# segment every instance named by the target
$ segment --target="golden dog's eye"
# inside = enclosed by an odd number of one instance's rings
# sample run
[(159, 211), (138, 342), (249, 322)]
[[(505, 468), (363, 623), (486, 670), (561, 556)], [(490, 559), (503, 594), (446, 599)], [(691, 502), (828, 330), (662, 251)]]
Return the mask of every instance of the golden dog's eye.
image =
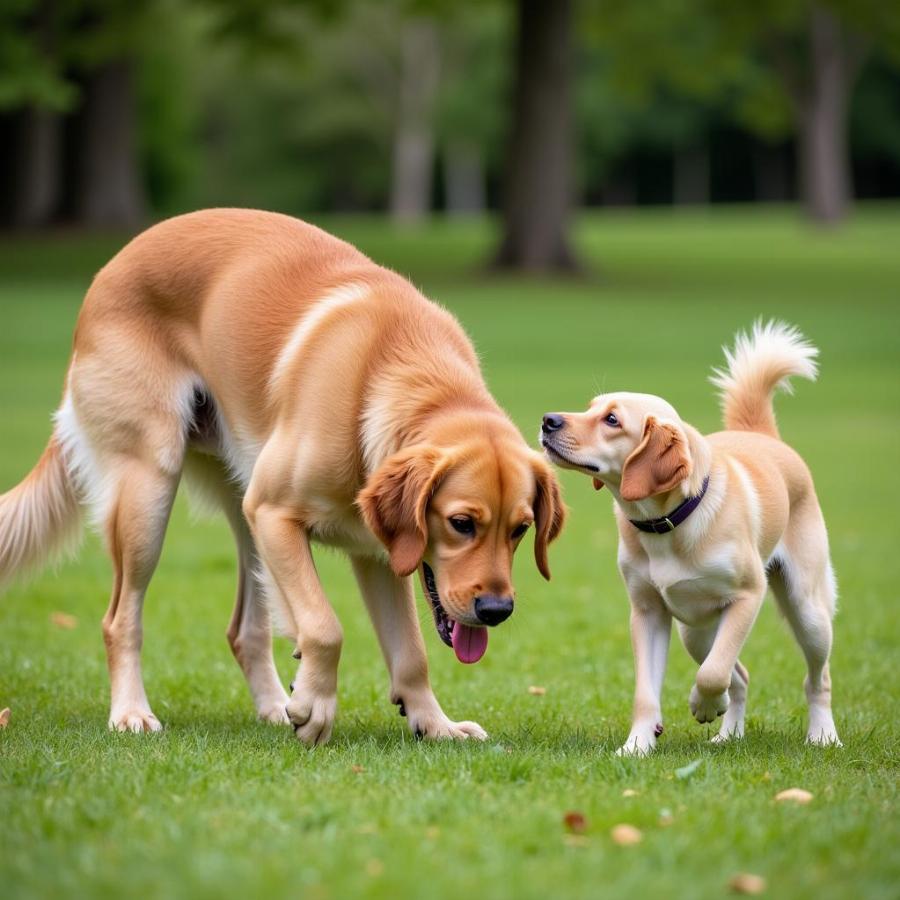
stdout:
[(458, 515), (449, 517), (449, 521), (454, 530), (463, 535), (474, 535), (475, 531), (475, 524), (473, 519), (468, 516)]
[(515, 540), (523, 536), (529, 527), (529, 523), (522, 523), (516, 527), (511, 534), (511, 538)]
[(610, 413), (603, 419), (604, 423), (611, 427), (616, 428), (621, 427), (621, 424), (617, 417), (614, 413)]

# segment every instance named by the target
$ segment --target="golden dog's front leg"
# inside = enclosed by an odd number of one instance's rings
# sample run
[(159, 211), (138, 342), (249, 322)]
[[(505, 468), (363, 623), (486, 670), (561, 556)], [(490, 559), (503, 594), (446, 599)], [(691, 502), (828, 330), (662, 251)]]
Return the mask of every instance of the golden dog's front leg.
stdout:
[(287, 707), (287, 714), (298, 738), (307, 745), (323, 744), (330, 738), (336, 711), (337, 672), (343, 638), (341, 626), (321, 586), (310, 550), (308, 534), (293, 510), (265, 503), (257, 505), (245, 500), (244, 509), (262, 560), (275, 583), (284, 618), (294, 634), (302, 659)]
[(406, 716), (411, 730), (418, 737), (429, 739), (455, 738), (460, 739), (473, 738), (485, 740), (487, 733), (475, 722), (453, 722), (445, 715), (431, 689), (424, 644), (416, 612), (412, 577), (398, 578), (386, 563), (368, 557), (352, 557), (353, 569), (378, 637), (391, 679), (391, 701), (399, 706), (402, 714)]

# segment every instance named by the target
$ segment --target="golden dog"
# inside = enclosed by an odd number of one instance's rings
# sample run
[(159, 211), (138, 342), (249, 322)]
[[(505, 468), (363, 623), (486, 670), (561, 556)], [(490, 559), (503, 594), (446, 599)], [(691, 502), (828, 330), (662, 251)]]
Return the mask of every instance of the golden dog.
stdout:
[(657, 396), (617, 392), (596, 397), (586, 413), (547, 414), (543, 420), (541, 440), (548, 457), (561, 466), (590, 474), (597, 489), (607, 484), (615, 500), (619, 534), (619, 567), (631, 601), (631, 627), (636, 675), (633, 725), (620, 754), (650, 753), (662, 728), (660, 700), (673, 616), (686, 649), (700, 665), (690, 699), (691, 712), (701, 724), (725, 715), (715, 741), (743, 736), (748, 674), (738, 657), (763, 601), (768, 583), (807, 660), (808, 674), (805, 685), (809, 708), (808, 742), (840, 744), (831, 713), (829, 661), (836, 592), (825, 525), (809, 470), (797, 453), (779, 439), (771, 396), (792, 374), (815, 379), (817, 351), (792, 328), (774, 322), (738, 337), (734, 353), (727, 353), (728, 369), (713, 378), (722, 391), (726, 431), (704, 437), (680, 418), (672, 406)]
[[(333, 729), (342, 629), (317, 577), (310, 546), (312, 540), (338, 546), (348, 554), (390, 671), (391, 696), (418, 737), (486, 737), (479, 724), (449, 720), (432, 693), (410, 577), (419, 567), (440, 636), (463, 662), (474, 662), (486, 651), (487, 631), (513, 613), (512, 558), (525, 531), (534, 523), (536, 565), (548, 578), (547, 547), (561, 529), (564, 512), (553, 470), (529, 446), (489, 394), (471, 344), (454, 317), (422, 297), (405, 279), (376, 265), (348, 244), (287, 216), (247, 210), (210, 210), (170, 219), (139, 235), (96, 275), (80, 313), (62, 402), (48, 447), (30, 476), (0, 499), (0, 578), (44, 559), (70, 535), (85, 505), (105, 535), (115, 574), (111, 601), (103, 623), (111, 681), (110, 727), (144, 732), (161, 728), (145, 695), (140, 664), (142, 607), (182, 471), (225, 512), (237, 541), (240, 585), (227, 639), (247, 679), (260, 718), (291, 723), (305, 744), (324, 743)], [(263, 595), (303, 659), (289, 698), (277, 679)]]

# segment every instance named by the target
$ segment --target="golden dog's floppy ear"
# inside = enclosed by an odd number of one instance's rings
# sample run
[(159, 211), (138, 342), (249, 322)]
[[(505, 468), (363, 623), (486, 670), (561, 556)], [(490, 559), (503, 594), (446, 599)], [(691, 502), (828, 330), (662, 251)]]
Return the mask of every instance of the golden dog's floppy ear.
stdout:
[(419, 445), (401, 451), (387, 459), (371, 477), (356, 501), (366, 524), (388, 550), (392, 569), (399, 577), (413, 573), (421, 561), (427, 545), (426, 507), (435, 487), (450, 465), (450, 457), (436, 448), (426, 445)]
[(533, 508), (536, 529), (534, 547), (535, 558), (538, 569), (545, 579), (550, 580), (550, 573), (547, 555), (548, 544), (556, 539), (562, 529), (566, 515), (566, 507), (562, 501), (558, 482), (553, 472), (541, 459), (535, 466), (536, 492)]
[(653, 416), (648, 416), (645, 422), (641, 443), (627, 458), (623, 467), (620, 494), (625, 501), (637, 501), (670, 490), (690, 475), (691, 461), (685, 438), (679, 428), (673, 424), (661, 423)]

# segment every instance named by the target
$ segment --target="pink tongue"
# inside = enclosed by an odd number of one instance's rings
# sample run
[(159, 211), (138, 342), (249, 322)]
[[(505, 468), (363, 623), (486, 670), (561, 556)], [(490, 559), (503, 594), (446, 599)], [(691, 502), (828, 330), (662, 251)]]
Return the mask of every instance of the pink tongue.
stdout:
[(470, 664), (478, 662), (486, 651), (488, 640), (487, 627), (474, 627), (455, 622), (451, 637), (453, 649), (459, 661), (465, 664)]

